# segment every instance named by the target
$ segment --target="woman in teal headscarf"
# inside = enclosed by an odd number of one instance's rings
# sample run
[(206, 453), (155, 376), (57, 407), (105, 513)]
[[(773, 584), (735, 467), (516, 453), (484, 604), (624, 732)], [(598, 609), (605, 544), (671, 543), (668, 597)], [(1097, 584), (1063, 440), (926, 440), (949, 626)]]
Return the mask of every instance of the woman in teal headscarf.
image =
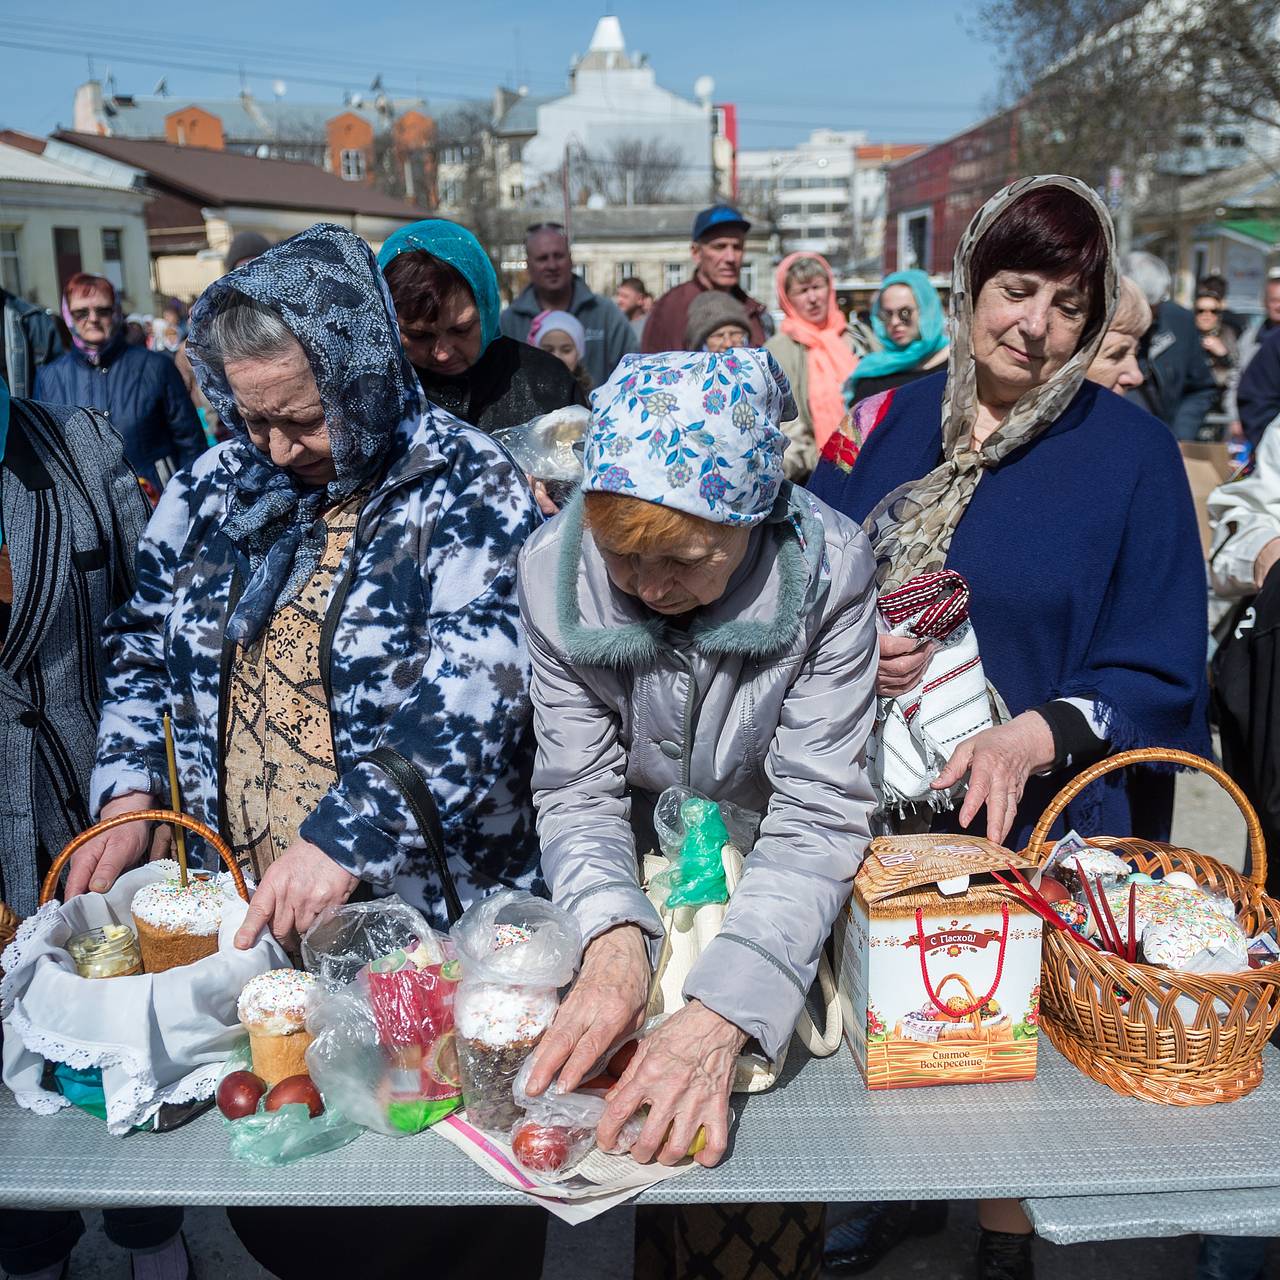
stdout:
[(377, 257), (395, 304), (404, 350), (415, 369), (427, 399), (457, 417), (485, 431), (522, 424), (544, 413), (586, 401), (575, 379), (563, 363), (542, 350), (501, 335), (499, 327), (500, 300), (496, 272), (480, 243), (467, 229), (446, 220), (428, 219), (400, 228), (384, 244)]
[(941, 298), (923, 270), (911, 269), (893, 273), (885, 277), (873, 306), (872, 325), (884, 349), (863, 356), (845, 384), (844, 397), (848, 407), (881, 392), (903, 385), (939, 368), (946, 362), (949, 347)]

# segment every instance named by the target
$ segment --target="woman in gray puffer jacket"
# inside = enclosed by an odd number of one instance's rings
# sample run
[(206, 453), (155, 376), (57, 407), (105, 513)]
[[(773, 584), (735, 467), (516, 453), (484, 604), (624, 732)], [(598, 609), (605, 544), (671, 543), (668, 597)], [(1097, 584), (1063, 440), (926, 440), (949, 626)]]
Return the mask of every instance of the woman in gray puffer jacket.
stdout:
[(873, 720), (876, 658), (874, 562), (858, 527), (782, 479), (782, 418), (791, 398), (776, 362), (762, 350), (626, 356), (607, 384), (594, 393), (582, 496), (527, 542), (520, 561), (521, 610), (530, 649), (538, 754), (533, 777), (544, 873), (556, 901), (573, 911), (588, 942), (580, 977), (538, 1053), (530, 1089), (543, 1089), (558, 1072), (561, 1088), (570, 1090), (607, 1048), (642, 1021), (662, 924), (639, 884), (637, 855), (654, 846), (645, 822), (659, 793), (676, 784), (762, 813), (760, 833), (719, 935), (706, 947), (684, 986), (687, 1004), (644, 1041), (598, 1129), (606, 1146), (637, 1107), (648, 1104), (650, 1116), (633, 1156), (674, 1164), (705, 1125), (704, 1165), (718, 1162), (727, 1143), (727, 1104), (736, 1056), (750, 1038), (776, 1060), (792, 1033), (826, 938), (868, 842), (873, 799), (863, 754)]

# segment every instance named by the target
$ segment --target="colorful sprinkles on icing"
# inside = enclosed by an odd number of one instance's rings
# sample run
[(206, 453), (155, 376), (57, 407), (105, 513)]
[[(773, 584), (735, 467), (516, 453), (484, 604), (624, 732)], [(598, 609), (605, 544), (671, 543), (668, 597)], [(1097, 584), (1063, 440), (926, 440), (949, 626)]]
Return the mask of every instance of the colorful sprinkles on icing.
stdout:
[(458, 1032), (465, 1039), (491, 1046), (504, 1046), (519, 1042), (530, 1042), (538, 1038), (549, 1026), (558, 1006), (557, 993), (538, 988), (481, 983), (464, 987), (457, 994), (455, 1005), (455, 1025)]
[(499, 924), (495, 926), (492, 950), (497, 951), (529, 942), (533, 935), (532, 930), (523, 926), (512, 924)]
[(157, 929), (202, 936), (213, 934), (218, 931), (226, 901), (221, 889), (215, 882), (192, 879), (185, 890), (177, 880), (156, 881), (143, 886), (135, 895), (131, 904), (131, 911), (136, 918)]
[(241, 1023), (247, 1026), (281, 1020), (299, 1027), (305, 1022), (307, 997), (316, 986), (316, 980), (311, 974), (297, 970), (282, 968), (269, 971), (253, 978), (244, 986), (238, 1001), (237, 1010)]
[[(1202, 949), (1222, 948), (1238, 957), (1242, 968), (1246, 966), (1248, 940), (1236, 920), (1230, 917), (1204, 892), (1156, 882), (1148, 885), (1136, 884), (1136, 927), (1147, 963), (1179, 969)], [(1117, 921), (1127, 914), (1129, 885), (1106, 892)]]

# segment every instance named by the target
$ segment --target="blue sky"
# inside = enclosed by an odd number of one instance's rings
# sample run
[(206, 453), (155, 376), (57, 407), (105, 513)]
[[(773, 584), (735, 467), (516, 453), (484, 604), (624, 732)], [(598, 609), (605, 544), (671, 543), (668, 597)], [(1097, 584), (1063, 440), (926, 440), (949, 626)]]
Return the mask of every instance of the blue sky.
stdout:
[[(483, 0), (445, 5), (432, 0), (367, 9), (348, 0), (222, 0), (197, 7), (175, 0), (144, 5), (58, 0), (46, 5), (4, 0), (0, 36), (0, 125), (40, 133), (71, 124), (74, 87), (86, 78), (90, 54), (99, 79), (110, 69), (121, 92), (148, 94), (163, 75), (173, 98), (235, 96), (243, 66), (252, 92), (269, 100), (275, 78), (284, 82), (288, 101), (341, 101), (343, 88), (361, 92), (380, 71), (389, 90), (440, 99), (488, 95), (496, 83), (526, 83), (534, 94), (562, 90), (569, 58), (585, 49), (598, 16), (609, 10), (619, 15), (630, 50), (648, 52), (662, 86), (690, 97), (696, 77), (709, 73), (716, 81), (715, 99), (738, 103), (744, 146), (788, 145), (818, 126), (866, 129), (874, 141), (939, 140), (983, 115), (993, 105), (999, 79), (995, 53), (973, 33), (976, 3), (951, 0), (816, 0), (689, 5), (688, 0), (617, 0), (611, 10), (597, 0), (544, 0), (540, 3)], [(181, 16), (195, 9), (204, 15), (196, 25)]]

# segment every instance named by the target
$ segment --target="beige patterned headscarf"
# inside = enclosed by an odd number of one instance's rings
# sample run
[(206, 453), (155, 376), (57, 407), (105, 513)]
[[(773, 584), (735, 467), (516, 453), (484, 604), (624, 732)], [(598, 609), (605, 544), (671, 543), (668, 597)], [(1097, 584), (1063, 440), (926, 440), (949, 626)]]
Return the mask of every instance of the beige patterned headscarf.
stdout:
[[(992, 197), (972, 219), (956, 250), (950, 303), (951, 339), (947, 386), (942, 403), (943, 462), (926, 475), (891, 492), (863, 522), (876, 554), (881, 591), (892, 590), (914, 577), (944, 568), (953, 534), (984, 471), (1049, 428), (1076, 395), (1104, 337), (1116, 304), (1117, 280), (1113, 226), (1108, 211), (1090, 187), (1070, 176), (1044, 175), (1021, 178)], [(970, 284), (970, 267), (976, 245), (1011, 203), (1034, 189), (1051, 186), (1061, 187), (1085, 200), (1097, 215), (1104, 231), (1106, 249), (1104, 317), (1072, 358), (1044, 383), (1025, 393), (977, 452), (971, 448), (971, 431), (978, 415), (977, 376), (972, 346), (973, 299)]]

